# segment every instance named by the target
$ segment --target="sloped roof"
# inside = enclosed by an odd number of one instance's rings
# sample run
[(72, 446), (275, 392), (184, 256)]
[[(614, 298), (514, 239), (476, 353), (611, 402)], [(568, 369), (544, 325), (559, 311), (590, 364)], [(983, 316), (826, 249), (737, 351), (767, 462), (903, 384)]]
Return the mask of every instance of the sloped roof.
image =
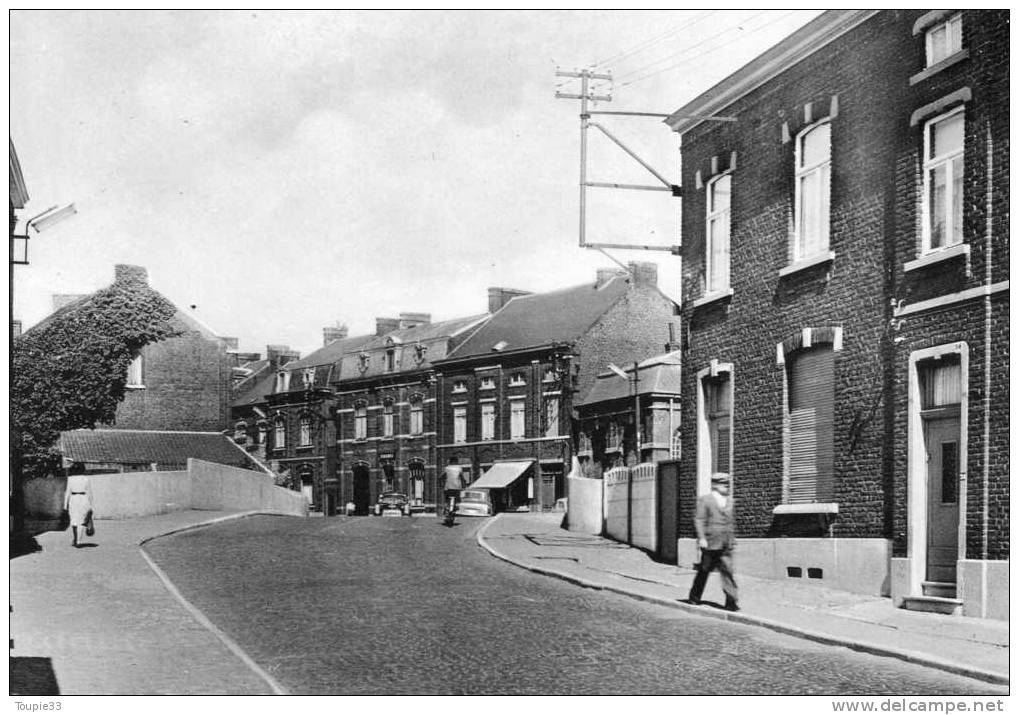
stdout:
[[(650, 358), (638, 364), (638, 394), (643, 395), (652, 394), (681, 395), (680, 353), (675, 351)], [(630, 379), (625, 379), (610, 370), (599, 375), (588, 391), (576, 404), (587, 406), (597, 403), (624, 398), (633, 397)], [(623, 370), (629, 375), (633, 375), (633, 365)]]
[(555, 342), (570, 342), (580, 337), (628, 291), (626, 276), (616, 275), (599, 287), (593, 282), (556, 291), (514, 297), (449, 355), (451, 359), (495, 353), (494, 346), (502, 344), (501, 351), (508, 351), (545, 345)]
[(76, 430), (62, 432), (57, 445), (64, 457), (73, 461), (89, 463), (157, 464), (186, 464), (188, 458), (241, 467), (251, 467), (251, 459), (224, 434), (213, 432), (184, 432), (164, 431), (97, 429), (93, 430)]
[(363, 345), (376, 338), (376, 335), (364, 335), (336, 340), (298, 360), (287, 363), (284, 367), (289, 370), (291, 369), (333, 364), (339, 360), (343, 354), (358, 349)]
[(369, 342), (361, 347), (362, 350), (369, 350), (387, 346), (390, 341), (403, 344), (428, 341), (453, 336), (459, 331), (483, 319), (488, 314), (478, 314), (478, 315), (463, 317), (440, 322), (426, 324), (413, 327), (395, 330), (383, 336), (376, 336)]
[[(248, 364), (244, 366), (254, 370), (253, 374), (247, 377), (235, 387), (231, 405), (236, 408), (264, 402), (266, 396), (272, 392), (275, 384), (275, 374), (270, 368), (269, 360), (264, 360)], [(258, 365), (257, 369), (248, 366)]]

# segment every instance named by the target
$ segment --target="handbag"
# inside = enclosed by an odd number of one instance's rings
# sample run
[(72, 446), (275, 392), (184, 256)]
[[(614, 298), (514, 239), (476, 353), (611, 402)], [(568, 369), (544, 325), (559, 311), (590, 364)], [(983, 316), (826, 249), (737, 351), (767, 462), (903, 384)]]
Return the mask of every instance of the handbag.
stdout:
[(93, 517), (93, 513), (90, 509), (86, 515), (84, 522), (86, 536), (94, 536), (95, 532), (94, 522)]

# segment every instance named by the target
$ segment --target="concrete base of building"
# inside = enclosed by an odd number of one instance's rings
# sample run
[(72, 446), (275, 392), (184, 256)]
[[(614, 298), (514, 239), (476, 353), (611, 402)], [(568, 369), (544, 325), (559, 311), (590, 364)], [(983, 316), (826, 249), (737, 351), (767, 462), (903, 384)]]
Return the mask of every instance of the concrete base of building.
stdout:
[[(848, 539), (844, 538), (780, 538), (776, 539), (738, 539), (734, 556), (736, 572), (751, 576), (816, 584), (841, 590), (869, 595), (886, 596), (890, 593), (889, 563), (891, 552), (891, 542), (885, 539), (873, 538)], [(678, 544), (678, 563), (683, 566), (692, 564), (698, 559), (696, 541), (692, 539), (679, 539)]]
[[(962, 601), (961, 614), (965, 616), (1003, 620), (1009, 620), (1009, 562), (998, 560), (959, 560), (957, 564), (957, 589), (956, 598)], [(905, 597), (921, 595), (922, 584), (912, 584), (910, 577), (912, 566), (912, 560), (908, 558), (893, 558), (891, 565), (892, 598), (895, 605), (901, 607)]]

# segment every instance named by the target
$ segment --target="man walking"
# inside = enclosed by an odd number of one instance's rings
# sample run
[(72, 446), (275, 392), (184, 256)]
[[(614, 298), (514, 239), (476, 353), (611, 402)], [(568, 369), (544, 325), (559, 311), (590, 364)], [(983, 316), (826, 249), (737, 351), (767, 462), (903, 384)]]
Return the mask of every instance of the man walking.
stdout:
[(725, 610), (738, 611), (738, 591), (733, 576), (732, 560), (735, 526), (732, 501), (729, 495), (729, 476), (724, 474), (714, 473), (711, 480), (712, 492), (698, 498), (694, 522), (700, 550), (700, 560), (688, 600), (692, 604), (699, 604), (709, 573), (715, 569), (719, 571), (726, 599)]

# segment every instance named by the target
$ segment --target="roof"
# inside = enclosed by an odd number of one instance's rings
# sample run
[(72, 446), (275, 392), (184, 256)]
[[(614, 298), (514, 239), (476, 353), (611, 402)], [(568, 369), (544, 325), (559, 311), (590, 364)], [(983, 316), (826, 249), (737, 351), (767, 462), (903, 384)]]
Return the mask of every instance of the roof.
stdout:
[[(676, 351), (654, 357), (638, 364), (638, 395), (656, 394), (673, 395), (679, 396), (681, 392), (680, 353)], [(633, 394), (630, 379), (625, 379), (611, 371), (600, 374), (588, 391), (576, 404), (587, 406), (616, 399), (631, 398)], [(633, 374), (632, 364), (625, 372), (629, 375)]]
[(326, 365), (330, 365), (338, 361), (345, 353), (356, 350), (377, 337), (369, 334), (336, 340), (300, 359), (288, 363), (283, 367), (288, 370), (298, 368)]
[(12, 207), (16, 209), (23, 209), (29, 198), (26, 185), (14, 145), (13, 140), (9, 136), (9, 167), (10, 189), (10, 202)]
[(403, 344), (429, 341), (454, 336), (462, 330), (467, 328), (485, 318), (488, 314), (480, 314), (434, 323), (430, 323), (402, 329), (398, 329), (381, 336), (377, 336), (360, 348), (365, 351), (386, 346), (391, 342)]
[(76, 462), (95, 463), (147, 464), (186, 464), (188, 458), (241, 467), (251, 467), (251, 461), (245, 452), (223, 434), (214, 432), (199, 432), (99, 429), (95, 430), (76, 430), (62, 432), (57, 446), (65, 458)]
[(558, 342), (571, 342), (580, 337), (626, 293), (629, 285), (626, 276), (615, 275), (598, 288), (593, 282), (556, 291), (518, 296), (513, 298), (450, 354), (451, 359), (543, 346)]
[(240, 407), (263, 403), (267, 395), (272, 393), (274, 388), (276, 375), (270, 368), (269, 361), (265, 360), (265, 365), (259, 368), (257, 372), (246, 378), (235, 388), (234, 395), (231, 403), (231, 407)]
[(467, 489), (476, 488), (504, 488), (512, 484), (526, 472), (534, 462), (533, 460), (525, 461), (497, 462), (477, 480), (466, 487)]
[(796, 31), (774, 46), (672, 113), (665, 121), (675, 132), (683, 133), (702, 123), (706, 117), (714, 114), (773, 78), (876, 14), (877, 10), (831, 10), (822, 14)]

